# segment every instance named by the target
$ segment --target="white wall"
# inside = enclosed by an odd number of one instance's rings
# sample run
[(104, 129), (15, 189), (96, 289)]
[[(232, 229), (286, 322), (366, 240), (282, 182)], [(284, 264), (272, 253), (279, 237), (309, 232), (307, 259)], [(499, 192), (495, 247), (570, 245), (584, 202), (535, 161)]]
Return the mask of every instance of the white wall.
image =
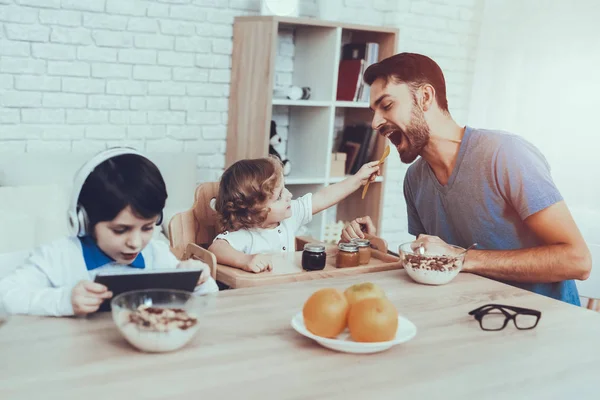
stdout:
[(594, 0), (579, 0), (573, 3), (556, 0), (486, 0), (484, 25), (482, 29), (470, 110), (472, 122), (482, 127), (504, 129), (520, 135), (538, 146), (550, 163), (554, 180), (574, 214), (586, 238), (593, 243), (600, 244), (600, 210), (598, 206), (600, 183), (597, 178), (600, 162), (597, 151), (600, 141), (597, 129), (597, 99), (600, 88), (600, 78), (597, 73), (600, 56), (600, 26), (597, 22), (600, 17), (600, 8)]
[[(224, 159), (232, 41), (232, 23), (235, 15), (258, 14), (260, 2), (255, 0), (0, 0), (0, 152), (96, 151), (110, 145), (125, 144), (149, 151), (190, 151), (198, 153), (198, 181), (216, 180), (224, 167)], [(450, 110), (459, 122), (466, 122), (475, 51), (481, 13), (481, 0), (344, 0), (341, 20), (366, 24), (396, 26), (400, 28), (399, 50), (425, 53), (439, 62), (447, 77)], [(401, 186), (405, 167), (394, 157), (390, 157), (390, 169), (385, 199), (383, 235), (394, 247), (403, 240), (406, 228), (406, 218)], [(293, 52), (293, 39), (285, 33), (279, 49), (277, 82), (284, 84), (291, 78), (289, 67)], [(316, 16), (315, 0), (301, 0), (301, 15)], [(286, 109), (277, 111), (276, 118), (285, 120)], [(285, 122), (279, 132), (286, 136)]]

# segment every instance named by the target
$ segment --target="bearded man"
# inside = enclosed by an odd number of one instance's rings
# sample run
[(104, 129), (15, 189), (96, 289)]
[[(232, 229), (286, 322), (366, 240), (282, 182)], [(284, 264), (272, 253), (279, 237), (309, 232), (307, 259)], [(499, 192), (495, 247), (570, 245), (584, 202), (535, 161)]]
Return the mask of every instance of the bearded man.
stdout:
[[(578, 306), (580, 302), (574, 279), (586, 280), (591, 272), (591, 255), (583, 238), (551, 176), (549, 163), (537, 148), (519, 136), (504, 132), (457, 125), (449, 113), (444, 75), (438, 65), (429, 57), (412, 53), (401, 53), (372, 65), (365, 71), (364, 80), (370, 87), (371, 108), (374, 112), (372, 127), (389, 140), (397, 149), (402, 162), (411, 163), (404, 180), (404, 195), (407, 207), (409, 234), (416, 236), (416, 242), (427, 248), (435, 246), (450, 254), (454, 251), (448, 244), (465, 247), (477, 242), (476, 249), (467, 251), (462, 271), (481, 275)], [(367, 215), (350, 222), (341, 233), (343, 242), (355, 237), (363, 237), (363, 232), (377, 234), (370, 219)]]

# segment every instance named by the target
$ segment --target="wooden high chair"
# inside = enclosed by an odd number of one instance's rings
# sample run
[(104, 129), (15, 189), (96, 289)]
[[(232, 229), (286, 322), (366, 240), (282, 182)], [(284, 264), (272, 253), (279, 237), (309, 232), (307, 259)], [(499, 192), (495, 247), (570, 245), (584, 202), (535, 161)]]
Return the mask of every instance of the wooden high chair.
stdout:
[[(219, 188), (219, 182), (207, 182), (199, 185), (196, 189), (194, 197), (194, 202), (191, 209), (175, 215), (170, 221), (168, 226), (171, 251), (181, 260), (193, 258), (202, 260), (211, 267), (211, 276), (216, 279), (217, 271), (217, 261), (215, 255), (207, 250), (213, 240), (221, 230), (219, 225), (218, 218), (214, 205)], [(383, 239), (375, 236), (367, 235), (371, 242), (372, 246), (387, 254), (388, 247), (387, 242)], [(301, 251), (306, 243), (316, 241), (308, 236), (297, 236), (296, 241), (296, 250)]]
[(215, 255), (207, 250), (218, 231), (218, 217), (214, 207), (214, 201), (218, 192), (219, 182), (208, 182), (199, 185), (195, 191), (194, 198), (194, 202), (191, 209), (173, 216), (168, 226), (170, 246), (172, 251), (176, 257), (182, 260), (192, 258), (202, 260), (210, 266), (211, 270), (211, 276), (216, 280), (217, 267), (217, 263)]

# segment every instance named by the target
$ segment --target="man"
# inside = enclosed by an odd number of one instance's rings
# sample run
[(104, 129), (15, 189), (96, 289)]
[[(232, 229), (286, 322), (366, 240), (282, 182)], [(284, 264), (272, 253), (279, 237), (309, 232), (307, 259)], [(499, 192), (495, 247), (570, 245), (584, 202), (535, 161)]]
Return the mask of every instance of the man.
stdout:
[[(364, 81), (371, 86), (371, 107), (374, 112), (372, 127), (395, 145), (403, 163), (411, 163), (404, 181), (404, 194), (407, 205), (409, 233), (426, 247), (442, 246), (451, 254), (448, 243), (466, 248), (476, 242), (477, 248), (467, 252), (462, 271), (475, 273), (576, 305), (580, 303), (574, 279), (586, 280), (591, 272), (591, 254), (551, 176), (549, 166), (543, 155), (531, 144), (518, 136), (503, 132), (459, 126), (449, 114), (444, 76), (438, 65), (428, 57), (419, 54), (401, 53), (372, 65), (365, 71)], [(361, 225), (371, 234), (376, 233), (369, 217), (362, 217), (348, 224), (342, 233), (342, 241), (363, 236)]]

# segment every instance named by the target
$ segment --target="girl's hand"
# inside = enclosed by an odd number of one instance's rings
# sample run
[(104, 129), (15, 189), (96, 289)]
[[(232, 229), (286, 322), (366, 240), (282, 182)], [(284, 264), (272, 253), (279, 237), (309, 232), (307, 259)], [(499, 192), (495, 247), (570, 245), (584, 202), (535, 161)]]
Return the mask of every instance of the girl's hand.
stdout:
[(373, 182), (381, 173), (380, 170), (379, 161), (373, 161), (363, 165), (358, 172), (354, 175), (360, 182), (361, 187), (369, 182)]
[(273, 268), (273, 262), (271, 254), (256, 254), (251, 256), (244, 270), (251, 272), (257, 273), (265, 271), (271, 271)]

